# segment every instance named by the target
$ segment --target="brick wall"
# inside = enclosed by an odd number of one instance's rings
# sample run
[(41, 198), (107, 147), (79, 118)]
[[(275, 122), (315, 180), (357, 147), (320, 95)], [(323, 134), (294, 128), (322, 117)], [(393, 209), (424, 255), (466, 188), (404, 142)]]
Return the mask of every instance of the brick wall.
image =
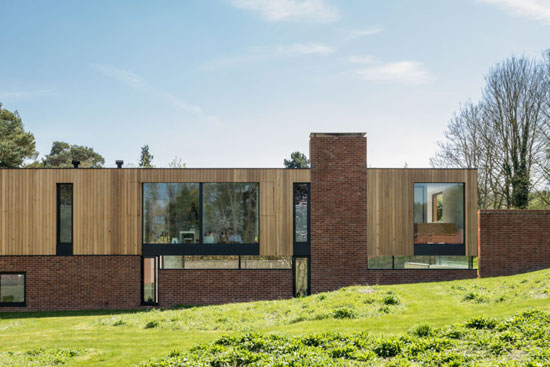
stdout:
[(313, 133), (310, 137), (311, 189), (311, 292), (321, 292), (355, 284), (362, 284), (366, 281), (367, 259), (367, 176), (366, 139), (363, 133), (341, 134), (319, 134)]
[(479, 271), (481, 277), (487, 277), (505, 275), (509, 275), (546, 268), (550, 268), (550, 210), (482, 210), (478, 212)]
[(285, 299), (293, 297), (293, 279), (292, 270), (277, 269), (259, 270), (246, 269), (236, 270), (159, 270), (159, 306), (164, 307), (172, 307), (178, 305), (191, 305), (214, 304), (260, 300)]
[(125, 309), (136, 308), (140, 305), (141, 293), (141, 265), (140, 256), (0, 256), (0, 272), (26, 272), (26, 307), (0, 307), (0, 311), (65, 310), (92, 309)]

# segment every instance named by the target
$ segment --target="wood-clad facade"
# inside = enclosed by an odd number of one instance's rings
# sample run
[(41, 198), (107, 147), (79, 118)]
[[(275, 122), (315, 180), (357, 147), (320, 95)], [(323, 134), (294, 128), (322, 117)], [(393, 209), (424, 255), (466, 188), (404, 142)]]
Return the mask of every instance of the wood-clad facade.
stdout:
[(72, 183), (74, 192), (73, 211), (73, 237), (74, 255), (140, 255), (142, 251), (142, 182), (250, 182), (259, 183), (260, 255), (293, 255), (293, 184), (310, 181), (310, 170), (260, 169), (0, 169), (0, 255), (56, 255), (56, 184), (61, 183)]
[(464, 183), (465, 251), (465, 256), (477, 256), (478, 251), (477, 210), (477, 170), (473, 169), (386, 169), (368, 168), (367, 173), (367, 200), (368, 204), (367, 217), (367, 231), (368, 253), (369, 257), (378, 256), (414, 256), (413, 191), (415, 183)]

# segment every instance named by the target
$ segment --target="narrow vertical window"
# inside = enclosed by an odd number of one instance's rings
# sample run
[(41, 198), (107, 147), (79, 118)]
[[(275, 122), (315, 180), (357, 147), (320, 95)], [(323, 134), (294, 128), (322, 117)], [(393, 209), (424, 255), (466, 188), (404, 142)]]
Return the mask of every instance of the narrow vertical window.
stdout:
[(158, 304), (158, 257), (144, 257), (143, 260), (143, 277), (142, 300), (143, 304), (148, 305), (154, 305)]
[(309, 269), (309, 259), (306, 257), (296, 257), (294, 260), (294, 293), (295, 297), (303, 297), (307, 296), (310, 292)]
[(309, 183), (296, 183), (294, 186), (294, 239), (295, 243), (309, 243)]
[(73, 254), (73, 183), (59, 183), (57, 186), (57, 255), (61, 255), (65, 256)]

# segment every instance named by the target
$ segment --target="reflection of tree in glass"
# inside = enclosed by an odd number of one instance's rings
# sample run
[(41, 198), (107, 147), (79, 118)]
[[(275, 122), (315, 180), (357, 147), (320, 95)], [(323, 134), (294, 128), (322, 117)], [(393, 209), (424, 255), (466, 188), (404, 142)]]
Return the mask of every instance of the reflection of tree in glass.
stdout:
[(258, 183), (209, 183), (203, 185), (204, 215), (204, 225), (205, 237), (214, 237), (212, 241), (218, 243), (256, 243), (258, 239)]

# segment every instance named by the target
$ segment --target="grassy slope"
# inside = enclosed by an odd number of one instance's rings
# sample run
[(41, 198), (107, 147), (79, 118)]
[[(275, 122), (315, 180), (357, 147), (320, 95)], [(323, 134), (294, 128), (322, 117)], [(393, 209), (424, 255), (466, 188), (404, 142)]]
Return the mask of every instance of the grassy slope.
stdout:
[[(333, 331), (350, 334), (366, 330), (375, 334), (399, 334), (418, 324), (428, 324), (432, 326), (444, 326), (478, 316), (501, 317), (511, 315), (530, 307), (550, 311), (550, 269), (516, 276), (476, 280), (373, 287), (352, 287), (336, 292), (299, 299), (192, 308), (188, 309), (146, 312), (119, 312), (106, 314), (101, 312), (17, 314), (0, 314), (0, 354), (0, 366), (9, 365), (10, 358), (4, 353), (32, 350), (39, 347), (50, 348), (66, 348), (85, 352), (70, 359), (67, 365), (82, 366), (128, 366), (152, 357), (160, 357), (175, 349), (182, 350), (196, 344), (211, 341), (226, 333), (239, 333), (250, 331), (274, 332), (291, 335), (315, 332)], [(399, 299), (399, 305), (386, 305), (387, 297)], [(351, 315), (353, 319), (341, 318)]]

